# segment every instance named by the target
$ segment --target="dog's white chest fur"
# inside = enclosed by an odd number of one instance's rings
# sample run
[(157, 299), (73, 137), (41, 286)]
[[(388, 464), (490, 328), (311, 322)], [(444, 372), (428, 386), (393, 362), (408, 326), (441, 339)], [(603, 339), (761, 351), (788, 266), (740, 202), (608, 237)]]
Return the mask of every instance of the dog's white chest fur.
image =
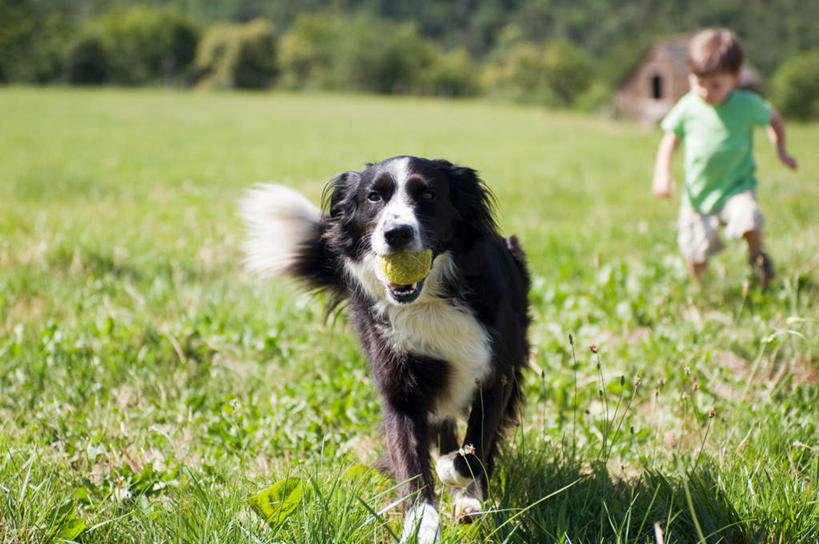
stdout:
[(460, 415), (469, 407), (478, 386), (476, 382), (484, 379), (490, 369), (491, 349), (489, 339), (484, 329), (470, 311), (453, 304), (450, 300), (437, 298), (406, 306), (398, 306), (382, 302), (377, 303), (378, 311), (389, 319), (391, 326), (381, 326), (381, 333), (400, 351), (437, 358), (450, 364), (449, 388), (439, 399), (431, 416), (435, 419), (453, 419)]

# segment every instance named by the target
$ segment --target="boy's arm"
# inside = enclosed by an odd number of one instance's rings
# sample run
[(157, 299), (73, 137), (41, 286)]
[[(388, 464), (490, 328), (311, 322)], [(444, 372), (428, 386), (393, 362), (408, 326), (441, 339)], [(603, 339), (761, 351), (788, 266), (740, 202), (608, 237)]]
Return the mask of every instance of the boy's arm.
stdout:
[(780, 161), (792, 169), (796, 169), (798, 165), (796, 160), (787, 153), (785, 145), (785, 132), (784, 121), (780, 114), (773, 108), (771, 108), (771, 116), (768, 129), (769, 138), (776, 148)]
[(666, 132), (660, 143), (656, 157), (652, 189), (653, 194), (660, 197), (669, 198), (671, 193), (677, 187), (671, 174), (671, 164), (674, 152), (678, 145), (680, 140), (674, 132)]

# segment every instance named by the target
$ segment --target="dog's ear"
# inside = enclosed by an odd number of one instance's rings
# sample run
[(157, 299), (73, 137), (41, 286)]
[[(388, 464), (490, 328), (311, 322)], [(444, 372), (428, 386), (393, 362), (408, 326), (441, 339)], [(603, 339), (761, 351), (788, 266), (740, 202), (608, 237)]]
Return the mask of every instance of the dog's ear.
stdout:
[(322, 236), (336, 253), (343, 254), (351, 254), (357, 246), (360, 238), (360, 233), (355, 225), (355, 214), (357, 207), (356, 191), (360, 180), (360, 172), (345, 172), (338, 175), (328, 183), (323, 192), (322, 199), (322, 208), (327, 211), (324, 216), (325, 227)]
[(446, 162), (450, 181), (450, 191), (452, 203), (459, 213), (467, 228), (479, 236), (487, 235), (495, 231), (497, 227), (493, 214), (495, 201), (494, 196), (490, 190), (478, 176), (475, 170)]
[(329, 182), (325, 187), (322, 194), (322, 209), (324, 209), (331, 219), (337, 219), (350, 218), (356, 210), (357, 204), (355, 198), (355, 189), (360, 178), (360, 172), (349, 171), (339, 174)]

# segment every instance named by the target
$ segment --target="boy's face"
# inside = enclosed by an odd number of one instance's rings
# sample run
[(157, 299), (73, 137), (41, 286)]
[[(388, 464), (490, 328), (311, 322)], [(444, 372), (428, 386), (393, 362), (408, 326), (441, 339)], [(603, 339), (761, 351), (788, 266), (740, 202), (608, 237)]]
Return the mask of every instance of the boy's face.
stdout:
[(722, 73), (714, 75), (701, 77), (694, 74), (689, 74), (689, 81), (692, 92), (693, 91), (708, 104), (713, 105), (718, 105), (729, 97), (739, 80), (739, 74)]

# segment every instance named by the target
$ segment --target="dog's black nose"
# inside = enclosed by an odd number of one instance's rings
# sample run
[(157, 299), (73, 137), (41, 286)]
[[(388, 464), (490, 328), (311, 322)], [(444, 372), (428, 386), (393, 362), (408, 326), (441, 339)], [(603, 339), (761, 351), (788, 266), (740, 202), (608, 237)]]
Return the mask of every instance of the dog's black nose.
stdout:
[(407, 246), (413, 238), (414, 232), (412, 227), (408, 225), (399, 225), (385, 230), (384, 236), (387, 243), (392, 249), (401, 249)]

